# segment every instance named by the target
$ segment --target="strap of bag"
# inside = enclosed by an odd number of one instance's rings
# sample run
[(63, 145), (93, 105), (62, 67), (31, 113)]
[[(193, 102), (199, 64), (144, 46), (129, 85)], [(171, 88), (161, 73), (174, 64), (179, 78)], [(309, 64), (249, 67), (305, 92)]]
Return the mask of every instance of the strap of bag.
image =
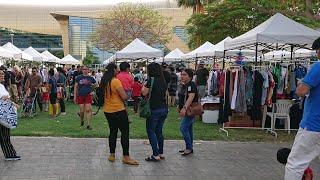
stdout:
[(151, 77), (151, 82), (150, 91), (149, 95), (148, 100), (150, 100), (152, 92), (154, 81), (154, 77)]

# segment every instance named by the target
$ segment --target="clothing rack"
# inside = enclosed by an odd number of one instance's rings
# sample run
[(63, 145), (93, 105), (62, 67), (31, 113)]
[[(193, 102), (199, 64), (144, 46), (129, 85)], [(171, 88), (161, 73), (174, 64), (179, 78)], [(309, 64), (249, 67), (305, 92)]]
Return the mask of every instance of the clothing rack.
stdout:
[[(261, 126), (262, 127), (255, 127), (254, 122), (256, 120), (252, 120), (253, 122), (253, 126), (251, 127), (226, 127), (226, 122), (223, 122), (223, 127), (218, 130), (221, 131), (225, 132), (228, 137), (229, 135), (229, 133), (227, 129), (244, 129), (261, 130), (267, 130), (267, 132), (269, 132), (277, 137), (277, 134), (274, 130), (273, 132), (272, 125), (270, 128), (266, 128)], [(266, 65), (256, 65), (251, 67), (254, 68), (251, 70), (262, 70), (264, 68), (269, 67)], [(232, 65), (234, 66), (230, 66), (226, 69), (232, 70), (230, 69), (237, 69), (244, 68), (240, 65), (236, 66)], [(226, 102), (226, 98), (225, 100), (226, 95), (225, 93), (224, 98), (224, 102), (223, 107)], [(229, 118), (228, 116), (230, 124), (230, 115)], [(267, 105), (264, 105), (263, 110), (264, 108)], [(223, 87), (226, 88), (226, 84), (225, 86)], [(226, 78), (225, 76), (225, 80), (226, 81)], [(226, 90), (223, 91), (226, 92)], [(225, 84), (227, 83), (225, 82)], [(264, 113), (264, 111), (262, 112)], [(262, 115), (264, 116), (264, 114)]]

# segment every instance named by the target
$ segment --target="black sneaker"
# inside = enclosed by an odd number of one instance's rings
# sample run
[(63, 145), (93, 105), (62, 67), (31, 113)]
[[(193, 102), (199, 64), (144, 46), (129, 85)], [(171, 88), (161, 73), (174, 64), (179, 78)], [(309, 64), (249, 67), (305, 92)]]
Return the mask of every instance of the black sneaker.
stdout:
[(84, 126), (84, 121), (81, 121), (81, 126)]
[(14, 156), (10, 157), (6, 157), (5, 160), (6, 161), (12, 161), (21, 160), (21, 157), (19, 156)]
[(92, 127), (88, 126), (87, 127), (88, 130), (92, 130)]

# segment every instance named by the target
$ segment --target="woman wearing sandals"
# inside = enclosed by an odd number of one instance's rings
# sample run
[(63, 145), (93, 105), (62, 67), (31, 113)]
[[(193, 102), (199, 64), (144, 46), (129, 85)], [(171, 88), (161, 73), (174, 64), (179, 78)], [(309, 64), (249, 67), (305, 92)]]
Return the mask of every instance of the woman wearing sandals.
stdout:
[(192, 81), (193, 75), (193, 70), (189, 69), (186, 69), (181, 71), (181, 78), (182, 86), (178, 94), (179, 94), (179, 112), (180, 116), (182, 119), (180, 127), (180, 130), (184, 138), (185, 144), (186, 144), (186, 148), (184, 150), (180, 150), (181, 155), (185, 156), (189, 155), (193, 153), (193, 124), (195, 121), (195, 116), (191, 117), (186, 115), (186, 111), (191, 104), (198, 101), (198, 97), (196, 84)]
[(111, 63), (107, 65), (107, 69), (103, 76), (101, 80), (100, 86), (105, 90), (104, 93), (105, 98), (104, 103), (104, 110), (105, 116), (108, 122), (110, 131), (109, 140), (110, 155), (109, 155), (108, 159), (111, 163), (116, 161), (115, 153), (118, 129), (121, 133), (121, 143), (123, 150), (123, 157), (122, 161), (124, 164), (135, 165), (139, 165), (139, 162), (133, 159), (129, 155), (129, 124), (128, 115), (124, 103), (124, 101), (128, 99), (128, 97), (125, 92), (119, 79), (116, 78), (116, 75), (118, 72), (117, 64)]
[(142, 88), (142, 96), (150, 96), (150, 100), (151, 118), (146, 119), (146, 127), (149, 141), (152, 148), (153, 154), (145, 159), (147, 161), (157, 162), (164, 158), (163, 150), (164, 144), (164, 139), (162, 131), (163, 125), (168, 113), (168, 108), (166, 104), (166, 96), (167, 84), (163, 75), (162, 69), (160, 65), (155, 63), (150, 63), (147, 68), (148, 78), (146, 85)]

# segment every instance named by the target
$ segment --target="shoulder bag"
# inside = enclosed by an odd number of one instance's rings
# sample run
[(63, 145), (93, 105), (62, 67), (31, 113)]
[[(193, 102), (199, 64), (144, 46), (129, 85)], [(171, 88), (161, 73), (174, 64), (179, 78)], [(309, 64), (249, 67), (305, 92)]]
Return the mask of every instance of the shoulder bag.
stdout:
[(154, 82), (154, 77), (151, 77), (151, 82), (150, 91), (148, 97), (149, 98), (145, 98), (141, 101), (140, 106), (139, 113), (140, 117), (147, 119), (151, 117), (151, 115), (150, 100), (151, 96)]
[[(186, 116), (193, 117), (198, 115), (202, 115), (204, 111), (203, 108), (203, 107), (200, 102), (192, 102), (188, 108), (186, 110)], [(186, 103), (187, 99), (188, 88), (187, 90), (186, 88), (185, 98), (185, 102), (183, 103)]]

